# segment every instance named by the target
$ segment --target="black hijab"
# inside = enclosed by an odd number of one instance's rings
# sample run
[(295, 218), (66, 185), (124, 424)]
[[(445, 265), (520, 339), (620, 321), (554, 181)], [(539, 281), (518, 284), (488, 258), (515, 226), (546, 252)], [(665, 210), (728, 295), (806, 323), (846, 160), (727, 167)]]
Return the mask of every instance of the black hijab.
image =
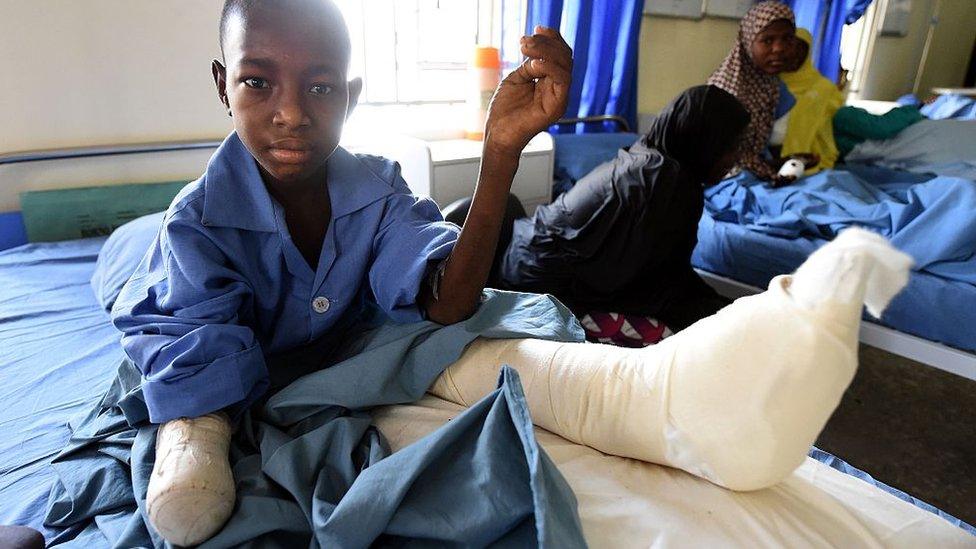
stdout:
[(737, 146), (737, 141), (750, 120), (747, 112), (734, 96), (714, 86), (697, 86), (682, 93), (656, 117), (649, 132), (627, 148), (618, 150), (617, 157), (593, 170), (551, 204), (539, 207), (533, 217), (515, 221), (513, 237), (499, 268), (502, 288), (554, 294), (578, 313), (601, 311), (655, 315), (704, 287), (691, 267), (690, 258), (697, 241), (697, 226), (704, 207), (703, 184), (720, 157)]
[(690, 88), (679, 95), (666, 106), (654, 120), (643, 141), (648, 148), (656, 149), (666, 156), (671, 158), (700, 182), (704, 181), (712, 167), (720, 158), (738, 144), (737, 140), (748, 125), (751, 117), (745, 107), (731, 94), (713, 85), (703, 85)]

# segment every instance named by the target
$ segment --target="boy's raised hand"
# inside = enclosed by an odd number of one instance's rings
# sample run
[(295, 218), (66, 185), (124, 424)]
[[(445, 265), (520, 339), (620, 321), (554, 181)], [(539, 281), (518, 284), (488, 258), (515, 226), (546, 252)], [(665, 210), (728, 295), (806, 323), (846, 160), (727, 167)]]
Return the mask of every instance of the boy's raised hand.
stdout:
[(440, 279), (435, 275), (422, 287), (418, 301), (430, 320), (443, 324), (451, 324), (469, 317), (477, 307), (492, 265), (509, 194), (519, 162), (520, 153), (530, 139), (560, 118), (566, 109), (572, 70), (572, 51), (555, 30), (537, 26), (534, 35), (522, 38), (521, 51), (528, 59), (499, 85), (490, 103), (485, 129), (485, 140), (478, 180), (472, 202), (457, 242), (447, 260), (439, 267)]
[(502, 151), (519, 154), (531, 138), (558, 120), (566, 110), (572, 71), (572, 50), (556, 30), (538, 25), (533, 36), (523, 36), (521, 40), (521, 53), (528, 58), (501, 82), (490, 103), (485, 132), (486, 145)]

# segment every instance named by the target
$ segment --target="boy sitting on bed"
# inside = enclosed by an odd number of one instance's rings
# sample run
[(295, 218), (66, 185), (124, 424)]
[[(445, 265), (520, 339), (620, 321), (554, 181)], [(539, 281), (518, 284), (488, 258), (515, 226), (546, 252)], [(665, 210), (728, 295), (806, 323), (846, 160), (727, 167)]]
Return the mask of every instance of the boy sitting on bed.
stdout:
[[(531, 138), (558, 119), (566, 107), (572, 52), (556, 31), (539, 27), (536, 34), (522, 39), (521, 53), (530, 58), (503, 81), (492, 101), (486, 125), (483, 160), (472, 207), (463, 231), (443, 221), (433, 201), (412, 196), (395, 163), (380, 158), (354, 155), (337, 146), (345, 120), (355, 107), (363, 81), (347, 79), (351, 40), (337, 7), (327, 0), (292, 0), (281, 2), (227, 0), (220, 23), (221, 61), (213, 60), (212, 69), (219, 97), (236, 126), (209, 162), (204, 176), (184, 189), (170, 206), (157, 241), (122, 293), (113, 314), (125, 351), (143, 373), (143, 389), (152, 422), (161, 424), (156, 472), (183, 450), (177, 439), (199, 430), (229, 431), (228, 419), (262, 396), (269, 383), (264, 358), (321, 338), (361, 313), (365, 300), (372, 299), (396, 322), (427, 320), (451, 324), (470, 316), (478, 303), (492, 261), (506, 202), (522, 149)], [(182, 507), (178, 517), (163, 518), (160, 511), (194, 475), (192, 460), (167, 469), (185, 480), (154, 474), (148, 500), (150, 518), (165, 539), (181, 545), (197, 543), (213, 535), (233, 506), (233, 483), (222, 498), (173, 501), (172, 507)], [(183, 518), (214, 513), (210, 526), (188, 535)]]
[[(433, 202), (411, 196), (394, 163), (378, 158), (352, 155), (337, 146), (344, 121), (354, 106), (362, 83), (345, 79), (351, 45), (337, 7), (325, 0), (227, 0), (220, 23), (223, 62), (213, 61), (214, 82), (236, 128), (212, 157), (204, 175), (174, 199), (154, 244), (119, 296), (112, 313), (126, 353), (143, 374), (142, 390), (152, 422), (160, 424), (146, 502), (150, 522), (165, 539), (177, 545), (194, 545), (212, 536), (232, 513), (236, 493), (227, 455), (231, 420), (268, 389), (267, 356), (294, 349), (339, 331), (372, 300), (395, 321), (458, 322), (474, 312), (488, 274), (519, 153), (531, 137), (555, 121), (566, 107), (572, 52), (555, 31), (542, 28), (522, 40), (522, 53), (530, 58), (498, 86), (488, 114), (481, 173), (463, 231), (443, 222)], [(608, 453), (677, 467), (731, 489), (753, 490), (777, 483), (799, 465), (854, 374), (858, 320), (864, 299), (876, 314), (907, 279), (908, 261), (877, 235), (849, 232), (816, 253), (794, 276), (775, 279), (769, 292), (739, 301), (652, 348), (638, 350), (531, 339), (476, 340), (429, 390), (437, 396), (466, 405), (495, 388), (499, 364), (511, 364), (525, 381), (525, 397), (535, 423), (566, 438)]]

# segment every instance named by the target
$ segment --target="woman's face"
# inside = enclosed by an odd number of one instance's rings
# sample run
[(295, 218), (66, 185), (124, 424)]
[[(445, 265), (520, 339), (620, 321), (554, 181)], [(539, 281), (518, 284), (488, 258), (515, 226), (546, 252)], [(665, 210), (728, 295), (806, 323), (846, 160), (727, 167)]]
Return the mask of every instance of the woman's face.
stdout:
[(753, 62), (760, 70), (770, 75), (776, 75), (790, 67), (789, 63), (795, 51), (795, 31), (793, 25), (788, 20), (778, 20), (771, 23), (758, 33), (750, 47), (750, 55)]

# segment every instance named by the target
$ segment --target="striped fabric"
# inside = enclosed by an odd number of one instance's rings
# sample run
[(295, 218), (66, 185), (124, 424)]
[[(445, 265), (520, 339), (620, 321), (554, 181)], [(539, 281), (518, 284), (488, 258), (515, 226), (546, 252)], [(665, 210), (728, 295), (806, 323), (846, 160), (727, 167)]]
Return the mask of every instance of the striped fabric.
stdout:
[(583, 316), (580, 321), (586, 333), (587, 340), (593, 342), (616, 345), (616, 346), (637, 348), (655, 344), (674, 333), (658, 320), (648, 317), (613, 313), (593, 312)]

